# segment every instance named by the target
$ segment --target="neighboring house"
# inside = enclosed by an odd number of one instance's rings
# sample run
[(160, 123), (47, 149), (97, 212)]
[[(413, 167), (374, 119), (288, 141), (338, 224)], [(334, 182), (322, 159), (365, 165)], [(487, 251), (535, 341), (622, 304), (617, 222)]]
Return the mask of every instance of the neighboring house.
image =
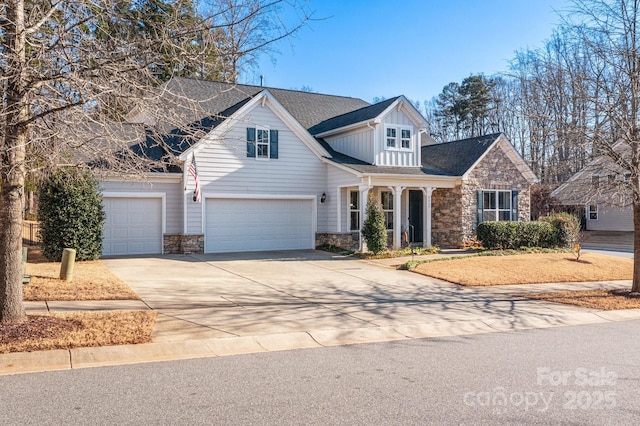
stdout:
[[(364, 222), (367, 197), (372, 194), (382, 201), (391, 247), (400, 247), (405, 229), (411, 242), (425, 245), (458, 246), (474, 235), (477, 222), (484, 220), (529, 220), (529, 187), (537, 178), (503, 134), (496, 134), (442, 144), (420, 146), (427, 122), (403, 95), (372, 105), (358, 99), (304, 92), (176, 78), (167, 83), (165, 91), (189, 99), (199, 100), (204, 113), (191, 119), (201, 131), (198, 138), (180, 138), (177, 131), (169, 132), (160, 145), (150, 149), (146, 140), (132, 149), (160, 159), (170, 153), (176, 156), (180, 167), (149, 173), (137, 182), (116, 177), (104, 178), (102, 184), (106, 216), (103, 255), (200, 252), (205, 253), (313, 248), (324, 243), (355, 249), (362, 248), (361, 230)], [(130, 121), (156, 127), (163, 125), (146, 110), (130, 113)], [(193, 202), (194, 178), (188, 171), (195, 157), (201, 193), (201, 202)]]
[[(612, 164), (612, 160), (607, 157), (598, 157), (574, 175), (566, 182), (553, 191), (550, 195), (561, 205), (577, 213), (582, 219), (586, 230), (599, 231), (633, 231), (633, 209), (630, 201), (629, 182), (631, 174)], [(615, 150), (622, 153), (626, 146), (623, 142), (619, 142), (613, 146)]]

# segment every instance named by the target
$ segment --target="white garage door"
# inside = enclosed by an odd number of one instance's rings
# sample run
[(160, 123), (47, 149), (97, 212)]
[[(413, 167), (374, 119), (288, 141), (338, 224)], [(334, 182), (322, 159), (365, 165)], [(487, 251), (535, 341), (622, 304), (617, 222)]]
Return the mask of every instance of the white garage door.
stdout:
[(226, 252), (281, 250), (314, 248), (313, 224), (313, 201), (309, 200), (217, 199), (206, 199), (205, 251), (209, 253)]
[(158, 254), (162, 252), (162, 198), (110, 198), (106, 197), (103, 199), (106, 216), (103, 239), (103, 255), (153, 254)]

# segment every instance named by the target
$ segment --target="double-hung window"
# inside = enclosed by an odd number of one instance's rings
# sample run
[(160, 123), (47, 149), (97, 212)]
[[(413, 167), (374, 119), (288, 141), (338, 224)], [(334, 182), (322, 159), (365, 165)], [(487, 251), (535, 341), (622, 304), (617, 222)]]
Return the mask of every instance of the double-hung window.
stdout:
[(517, 199), (518, 191), (504, 190), (483, 190), (478, 192), (478, 223), (486, 221), (503, 221), (518, 220), (518, 213), (517, 209), (518, 205)]
[(588, 207), (588, 214), (589, 220), (598, 220), (598, 206), (595, 204), (590, 204)]
[(393, 193), (389, 191), (381, 191), (381, 198), (382, 202), (381, 202), (385, 220), (385, 226), (387, 230), (393, 230)]
[(412, 150), (412, 135), (413, 131), (412, 127), (396, 125), (385, 125), (385, 149), (390, 150)]
[(278, 130), (270, 130), (266, 128), (256, 127), (247, 127), (247, 157), (259, 159), (278, 159)]
[(350, 191), (349, 196), (350, 205), (349, 203), (350, 221), (350, 231), (356, 231), (360, 229), (360, 221), (359, 198), (359, 191)]

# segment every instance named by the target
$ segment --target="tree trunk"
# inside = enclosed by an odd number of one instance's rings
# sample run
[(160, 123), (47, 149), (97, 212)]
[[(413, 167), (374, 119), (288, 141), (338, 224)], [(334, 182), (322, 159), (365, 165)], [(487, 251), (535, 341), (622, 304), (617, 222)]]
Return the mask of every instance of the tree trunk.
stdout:
[(6, 6), (7, 22), (5, 26), (5, 44), (12, 53), (7, 58), (7, 67), (5, 92), (4, 129), (4, 138), (0, 146), (0, 177), (2, 181), (0, 189), (0, 221), (3, 225), (0, 234), (0, 323), (19, 322), (26, 318), (23, 302), (22, 275), (22, 216), (24, 200), (25, 158), (28, 129), (26, 122), (28, 111), (27, 96), (25, 47), (26, 43), (26, 33), (24, 23), (24, 0), (12, 0)]
[(640, 201), (634, 200), (633, 206), (634, 228), (634, 266), (633, 275), (632, 292), (640, 292)]

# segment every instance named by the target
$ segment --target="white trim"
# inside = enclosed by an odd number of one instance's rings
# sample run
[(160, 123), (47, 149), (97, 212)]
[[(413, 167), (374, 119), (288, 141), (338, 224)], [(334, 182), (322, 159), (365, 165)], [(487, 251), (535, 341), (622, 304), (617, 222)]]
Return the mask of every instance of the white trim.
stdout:
[(206, 200), (211, 199), (258, 200), (289, 200), (312, 201), (312, 227), (310, 247), (315, 248), (315, 239), (317, 232), (317, 217), (318, 199), (317, 195), (294, 195), (251, 193), (253, 194), (221, 193), (202, 193), (202, 211), (201, 215), (202, 219), (202, 229), (205, 243), (204, 252), (207, 253), (206, 219)]
[[(412, 152), (415, 146), (415, 127), (413, 126), (389, 123), (385, 123), (383, 131), (384, 141), (383, 148), (387, 151)], [(396, 129), (396, 135), (395, 139), (396, 143), (396, 146), (390, 148), (387, 144), (387, 138), (388, 140), (387, 131), (389, 129)], [(412, 133), (409, 140), (410, 146), (407, 148), (402, 148), (402, 130), (408, 130)]]
[(368, 126), (372, 122), (376, 123), (370, 119), (362, 121), (345, 126), (330, 130), (313, 135), (318, 138), (323, 138), (326, 136), (334, 135), (335, 134), (342, 133), (362, 127)]
[(415, 123), (416, 123), (418, 128), (427, 128), (427, 123), (425, 119), (422, 115), (408, 99), (402, 95), (394, 102), (381, 113), (380, 113), (376, 119), (376, 122), (381, 122), (383, 117), (390, 113), (395, 107), (399, 111), (403, 110), (408, 114), (410, 119)]
[(475, 168), (488, 154), (491, 151), (500, 143), (504, 150), (505, 155), (514, 163), (522, 175), (531, 183), (537, 183), (539, 180), (535, 174), (525, 161), (522, 158), (508, 139), (501, 133), (500, 133), (495, 140), (473, 164), (462, 176), (462, 179), (467, 179), (469, 175)]
[[(596, 203), (588, 203), (586, 206), (586, 216), (588, 221), (595, 221), (599, 220), (599, 205)], [(595, 219), (591, 219), (591, 212), (590, 208), (591, 206), (595, 206), (595, 213), (596, 217)]]
[(98, 175), (99, 180), (103, 182), (129, 182), (127, 181), (144, 183), (159, 182), (179, 182), (183, 180), (183, 173), (148, 172), (150, 173), (145, 173), (133, 175), (119, 175), (111, 174), (104, 176)]

